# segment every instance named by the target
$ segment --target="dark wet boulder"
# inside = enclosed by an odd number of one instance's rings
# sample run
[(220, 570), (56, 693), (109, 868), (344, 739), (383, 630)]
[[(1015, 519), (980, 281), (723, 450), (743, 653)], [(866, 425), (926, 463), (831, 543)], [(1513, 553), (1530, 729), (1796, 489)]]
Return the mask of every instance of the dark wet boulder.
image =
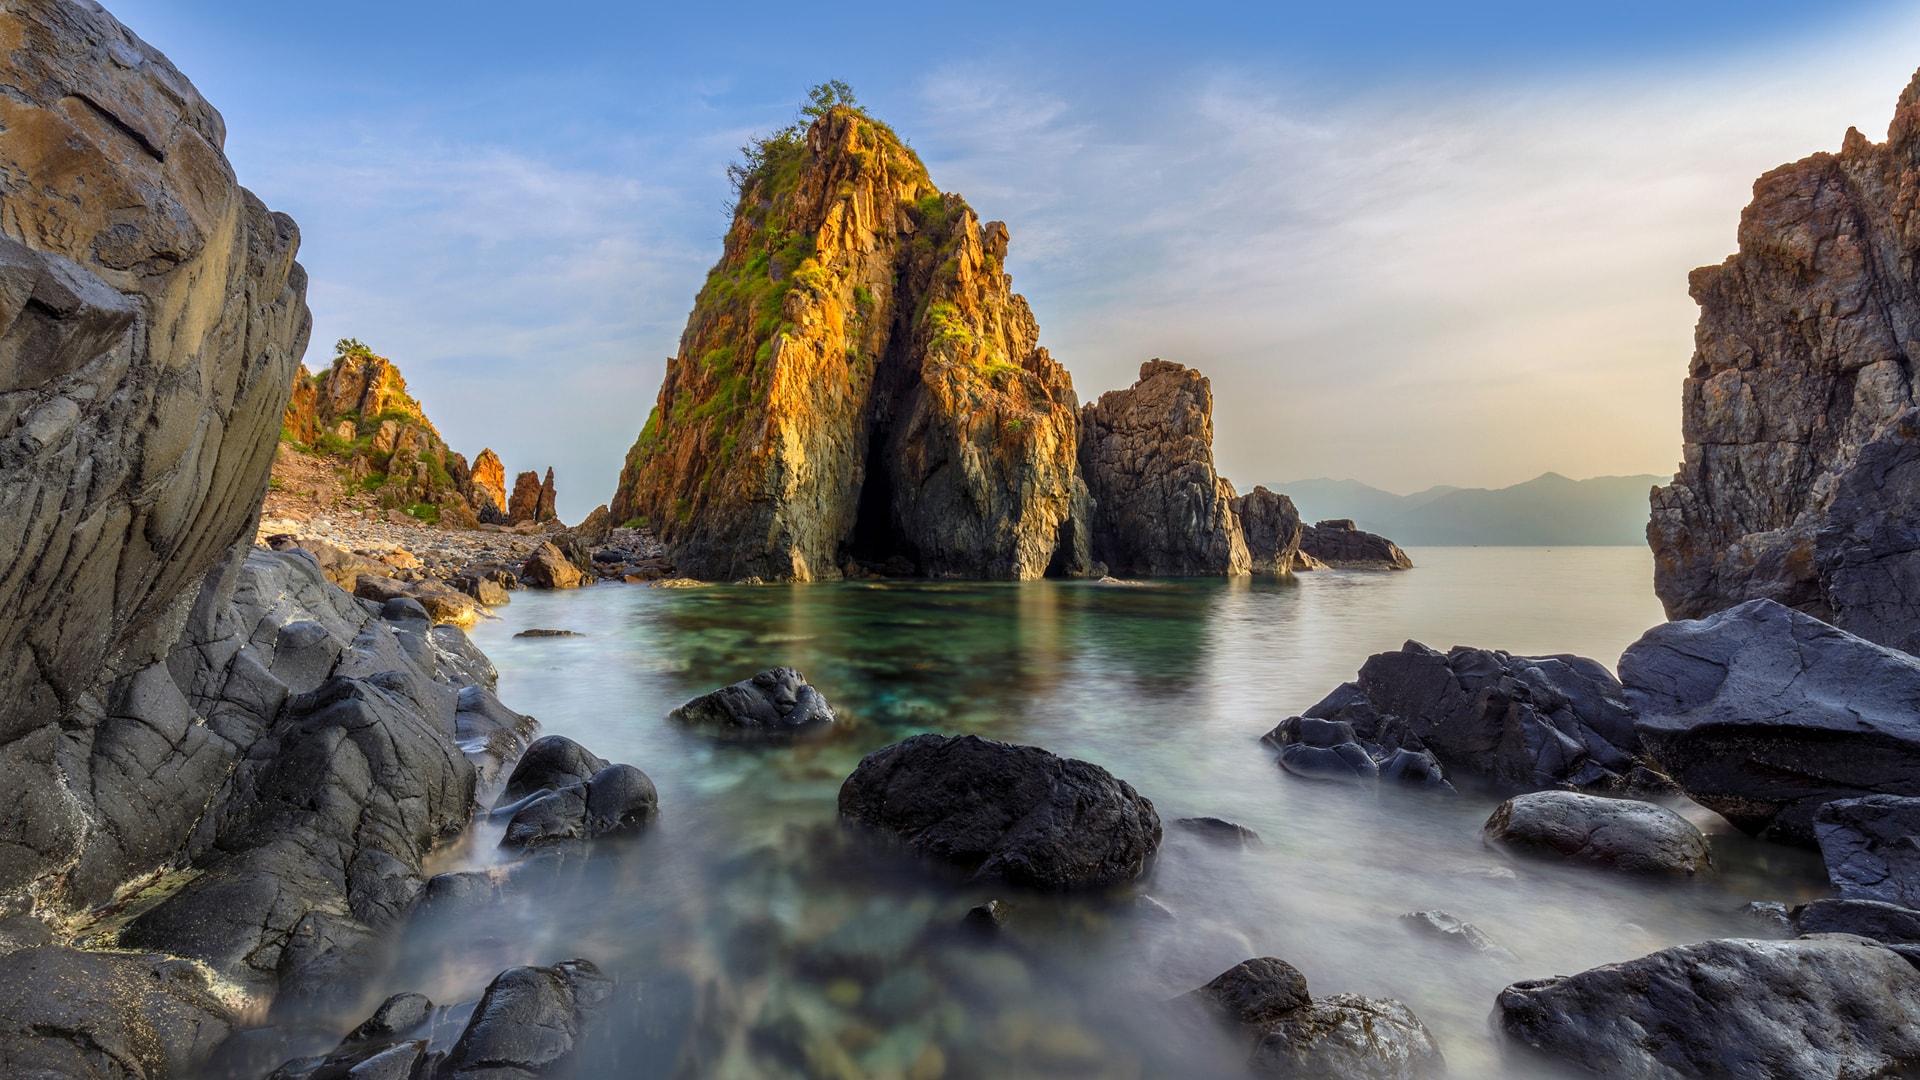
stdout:
[(537, 1076), (566, 1062), (575, 1053), (587, 1020), (613, 992), (613, 981), (586, 960), (572, 960), (550, 967), (515, 967), (500, 973), (487, 988), (438, 1074), (448, 1080), (493, 1080)]
[(557, 735), (548, 735), (535, 740), (517, 762), (496, 804), (502, 806), (517, 802), (537, 792), (562, 788), (585, 782), (610, 764), (573, 740)]
[(512, 815), (500, 845), (507, 848), (531, 849), (580, 843), (636, 832), (650, 824), (658, 815), (658, 791), (643, 771), (626, 764), (610, 764), (584, 782), (547, 791), (530, 798)]
[(1263, 957), (1248, 960), (1221, 974), (1204, 986), (1190, 992), (1186, 997), (1203, 1002), (1224, 1019), (1236, 1025), (1263, 1027), (1312, 1002), (1306, 978), (1293, 966), (1277, 958)]
[(1816, 842), (1814, 815), (1823, 803), (1875, 794), (1920, 796), (1920, 659), (1872, 643), (1769, 600), (1753, 600), (1701, 620), (1665, 623), (1650, 630), (1621, 657), (1620, 670), (1645, 748), (1688, 795), (1750, 834), (1806, 845)]
[(1620, 682), (1600, 663), (1576, 656), (1520, 657), (1505, 652), (1457, 647), (1444, 654), (1410, 640), (1398, 651), (1370, 656), (1354, 681), (1342, 685), (1302, 715), (1350, 724), (1358, 741), (1383, 748), (1430, 752), (1455, 786), (1468, 783), (1504, 794), (1563, 787), (1600, 791), (1663, 790), (1664, 781), (1642, 767), (1633, 715)]
[(1794, 910), (1792, 914), (1794, 929), (1801, 934), (1842, 933), (1873, 939), (1887, 945), (1920, 945), (1920, 911), (1891, 903), (1861, 899), (1827, 898), (1814, 901)]
[(1324, 780), (1369, 786), (1383, 781), (1390, 785), (1449, 792), (1454, 790), (1437, 759), (1426, 750), (1359, 741), (1351, 722), (1310, 717), (1287, 717), (1262, 739), (1278, 750), (1278, 764), (1289, 773), (1307, 779)]
[(1136, 878), (1161, 844), (1161, 823), (1152, 803), (1102, 767), (1041, 750), (969, 736), (919, 735), (869, 754), (841, 786), (838, 809), (842, 819), (893, 834), (913, 850), (957, 865), (980, 877), (1047, 890), (1108, 885)]
[(1416, 933), (1459, 949), (1495, 959), (1509, 961), (1517, 959), (1511, 951), (1497, 944), (1480, 929), (1444, 911), (1436, 910), (1425, 910), (1405, 913), (1400, 916), (1400, 922)]
[(84, 952), (59, 945), (47, 945), (0, 954), (0, 1075), (34, 1080), (60, 1078), (154, 1078), (188, 1075), (239, 1022), (231, 1005), (216, 992), (202, 969), (190, 962), (162, 955)]
[(1814, 830), (1830, 881), (1842, 897), (1887, 902), (1920, 909), (1920, 798), (1886, 795), (1826, 802), (1814, 814)]
[(1306, 979), (1297, 969), (1275, 957), (1246, 960), (1175, 1002), (1195, 1004), (1241, 1036), (1250, 1050), (1248, 1064), (1253, 1076), (1301, 1080), (1335, 1077), (1345, 1080), (1415, 1080), (1445, 1076), (1447, 1066), (1429, 1030), (1402, 1002), (1390, 999), (1372, 999), (1353, 994), (1336, 994), (1317, 1000), (1310, 996)]
[(823, 695), (806, 681), (804, 675), (790, 667), (777, 667), (694, 699), (669, 713), (671, 720), (723, 738), (744, 739), (801, 735), (824, 730), (832, 726), (836, 718)]
[(1545, 791), (1516, 796), (1501, 804), (1489, 818), (1482, 832), (1487, 844), (1530, 857), (1591, 864), (1636, 873), (1695, 874), (1712, 866), (1708, 841), (1698, 829), (1674, 811), (1651, 803), (1594, 796), (1568, 791)]
[(1788, 941), (1717, 940), (1667, 949), (1642, 958), (1566, 976), (1515, 983), (1499, 993), (1493, 1018), (1510, 1039), (1587, 1074), (1636, 1080), (1683, 1080), (1734, 1077), (1779, 1078), (1861, 1078), (1903, 1075), (1920, 1064), (1920, 970), (1888, 947), (1836, 934)]
[(502, 782), (506, 763), (522, 758), (539, 726), (537, 719), (507, 708), (489, 688), (479, 685), (470, 685), (460, 688), (455, 715), (455, 735), (466, 755), (475, 765), (477, 789), (484, 795)]

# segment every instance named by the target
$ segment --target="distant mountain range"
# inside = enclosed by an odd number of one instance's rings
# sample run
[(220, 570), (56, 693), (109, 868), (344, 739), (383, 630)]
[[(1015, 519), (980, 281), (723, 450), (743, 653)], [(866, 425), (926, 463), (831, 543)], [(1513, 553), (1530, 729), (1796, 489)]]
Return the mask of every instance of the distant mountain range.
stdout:
[(1644, 545), (1649, 512), (1648, 490), (1669, 478), (1650, 475), (1600, 477), (1578, 481), (1550, 472), (1529, 481), (1500, 489), (1439, 486), (1401, 496), (1352, 480), (1317, 478), (1265, 485), (1292, 498), (1306, 523), (1333, 518), (1351, 518), (1363, 530), (1378, 533), (1405, 545), (1502, 545), (1525, 546)]

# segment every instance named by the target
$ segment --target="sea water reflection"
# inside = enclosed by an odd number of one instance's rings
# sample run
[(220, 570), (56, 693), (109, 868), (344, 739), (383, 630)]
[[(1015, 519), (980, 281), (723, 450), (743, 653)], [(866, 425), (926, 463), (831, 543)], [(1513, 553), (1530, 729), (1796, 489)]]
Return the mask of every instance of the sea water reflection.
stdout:
[[(610, 759), (638, 764), (659, 784), (663, 818), (643, 841), (564, 880), (528, 880), (493, 915), (416, 934), (389, 990), (421, 989), (440, 1001), (472, 997), (501, 966), (586, 956), (642, 987), (641, 1004), (617, 1018), (620, 1075), (857, 1076), (1234, 1075), (1232, 1045), (1195, 1041), (1158, 1004), (1250, 956), (1278, 955), (1304, 971), (1314, 992), (1400, 997), (1433, 1028), (1457, 1076), (1538, 1076), (1535, 1062), (1505, 1060), (1487, 1022), (1496, 992), (1507, 983), (1629, 958), (1671, 944), (1756, 932), (1738, 909), (1751, 898), (1809, 899), (1822, 881), (1806, 854), (1743, 841), (1696, 807), (1688, 812), (1713, 830), (1721, 869), (1706, 879), (1673, 885), (1508, 861), (1483, 848), (1477, 833), (1494, 800), (1357, 793), (1285, 777), (1257, 737), (1405, 639), (1590, 655), (1608, 662), (1660, 616), (1642, 549), (1424, 549), (1410, 574), (1305, 574), (1296, 582), (1183, 582), (1146, 585), (905, 583), (667, 589), (607, 585), (564, 594), (523, 593), (472, 636), (498, 665), (502, 699)], [(1266, 838), (1261, 849), (1222, 850), (1170, 826), (1159, 862), (1137, 887), (1112, 896), (1036, 897), (965, 883), (843, 831), (834, 820), (837, 786), (865, 752), (918, 731), (967, 732), (1038, 745), (1105, 765), (1156, 802), (1164, 821), (1207, 814), (1246, 824)], [(833, 701), (846, 729), (823, 743), (763, 748), (711, 744), (662, 720), (684, 699), (779, 663), (798, 667)], [(1520, 958), (1504, 964), (1410, 934), (1398, 915), (1433, 907), (1475, 923)], [(1005, 945), (986, 947), (951, 932), (969, 906), (994, 895), (1016, 906)], [(440, 868), (487, 864), (492, 835), (483, 833)], [(578, 630), (578, 638), (514, 639), (529, 626)]]

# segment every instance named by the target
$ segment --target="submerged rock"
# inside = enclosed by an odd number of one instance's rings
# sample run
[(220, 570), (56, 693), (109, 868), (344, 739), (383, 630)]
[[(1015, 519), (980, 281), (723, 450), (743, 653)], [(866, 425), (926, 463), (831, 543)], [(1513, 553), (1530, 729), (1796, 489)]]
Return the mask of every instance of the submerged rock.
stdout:
[(1395, 544), (1386, 538), (1360, 530), (1348, 519), (1331, 519), (1303, 527), (1298, 550), (1323, 568), (1373, 570), (1404, 570), (1413, 568), (1412, 560)]
[(1236, 848), (1250, 848), (1263, 846), (1262, 838), (1255, 830), (1221, 818), (1204, 816), (1179, 819), (1173, 822), (1175, 826), (1185, 830), (1212, 844)]
[(1401, 923), (1419, 933), (1461, 949), (1499, 960), (1512, 961), (1518, 959), (1511, 951), (1497, 944), (1477, 927), (1443, 911), (1427, 910), (1406, 913), (1400, 916)]
[(1807, 845), (1815, 841), (1814, 814), (1826, 802), (1876, 794), (1920, 796), (1920, 659), (1872, 643), (1769, 600), (1753, 600), (1703, 620), (1667, 623), (1650, 630), (1621, 657), (1620, 669), (1646, 750), (1691, 798), (1721, 815), (1747, 833)]
[(1137, 878), (1160, 845), (1162, 825), (1152, 803), (1098, 765), (1054, 755), (1038, 747), (1013, 745), (972, 736), (919, 735), (869, 754), (843, 784), (838, 800), (842, 819), (895, 834), (912, 850), (958, 865), (976, 876), (1045, 890), (1109, 885)]
[(1920, 798), (1879, 795), (1856, 799), (1838, 800), (1822, 805), (1814, 814), (1814, 830), (1829, 878), (1842, 897), (1887, 902), (1920, 909)]
[(763, 671), (747, 679), (691, 700), (669, 713), (669, 720), (727, 739), (744, 739), (790, 737), (824, 731), (835, 723), (834, 715), (824, 696), (807, 682), (803, 674), (790, 667), (779, 667)]
[(1900, 1075), (1920, 1064), (1920, 971), (1895, 951), (1857, 938), (1834, 935), (1789, 941), (1719, 940), (1667, 949), (1642, 958), (1566, 976), (1515, 983), (1498, 995), (1494, 1020), (1508, 1037), (1575, 1069), (1601, 1076), (1661, 1080), (1733, 1077), (1876, 1077)]
[(1448, 792), (1455, 791), (1436, 758), (1429, 751), (1359, 742), (1351, 723), (1311, 717), (1288, 717), (1262, 738), (1279, 751), (1279, 765), (1288, 772), (1304, 778), (1369, 785), (1381, 781), (1396, 786)]
[(1501, 804), (1488, 819), (1483, 832), (1488, 843), (1527, 856), (1593, 864), (1630, 872), (1694, 874), (1712, 868), (1708, 841), (1698, 829), (1674, 811), (1650, 803), (1599, 797), (1567, 791), (1545, 791), (1516, 796)]

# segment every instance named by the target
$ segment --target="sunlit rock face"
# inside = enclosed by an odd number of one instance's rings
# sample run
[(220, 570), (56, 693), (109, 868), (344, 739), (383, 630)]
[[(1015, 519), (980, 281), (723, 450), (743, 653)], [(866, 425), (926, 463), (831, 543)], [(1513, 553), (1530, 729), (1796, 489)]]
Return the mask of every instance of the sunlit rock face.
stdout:
[[(168, 770), (201, 728), (165, 729), (122, 720), (139, 688), (115, 679), (168, 658), (204, 578), (237, 566), (236, 544), (251, 536), (309, 323), (295, 224), (239, 186), (222, 151), (223, 121), (170, 62), (92, 3), (25, 0), (0, 11), (0, 303), (0, 701), (0, 786), (11, 802), (0, 822), (0, 897), (56, 888), (91, 840), (138, 816), (137, 790)], [(153, 864), (144, 844), (95, 876), (102, 887)]]
[(936, 190), (920, 161), (885, 125), (843, 105), (830, 110), (747, 172), (723, 255), (700, 292), (653, 411), (629, 454), (611, 508), (617, 522), (643, 518), (667, 544), (681, 572), (703, 578), (831, 579), (856, 562), (905, 562), (922, 575), (1022, 579), (1086, 569), (1085, 497), (1076, 475), (1076, 399), (1069, 374), (1040, 347), (1034, 317), (1002, 268), (1010, 238), (1003, 223), (981, 223), (964, 199)]
[(1914, 267), (1920, 241), (1920, 81), (1902, 95), (1886, 142), (1877, 144), (1850, 129), (1839, 154), (1821, 153), (1763, 175), (1741, 220), (1738, 252), (1722, 264), (1693, 271), (1690, 290), (1701, 308), (1695, 351), (1683, 392), (1684, 461), (1672, 485), (1654, 490), (1648, 537), (1656, 557), (1656, 589), (1672, 618), (1699, 618), (1750, 599), (1770, 598), (1886, 646), (1920, 652), (1920, 535), (1913, 522), (1920, 505), (1920, 422), (1911, 367), (1920, 355), (1920, 282)]

